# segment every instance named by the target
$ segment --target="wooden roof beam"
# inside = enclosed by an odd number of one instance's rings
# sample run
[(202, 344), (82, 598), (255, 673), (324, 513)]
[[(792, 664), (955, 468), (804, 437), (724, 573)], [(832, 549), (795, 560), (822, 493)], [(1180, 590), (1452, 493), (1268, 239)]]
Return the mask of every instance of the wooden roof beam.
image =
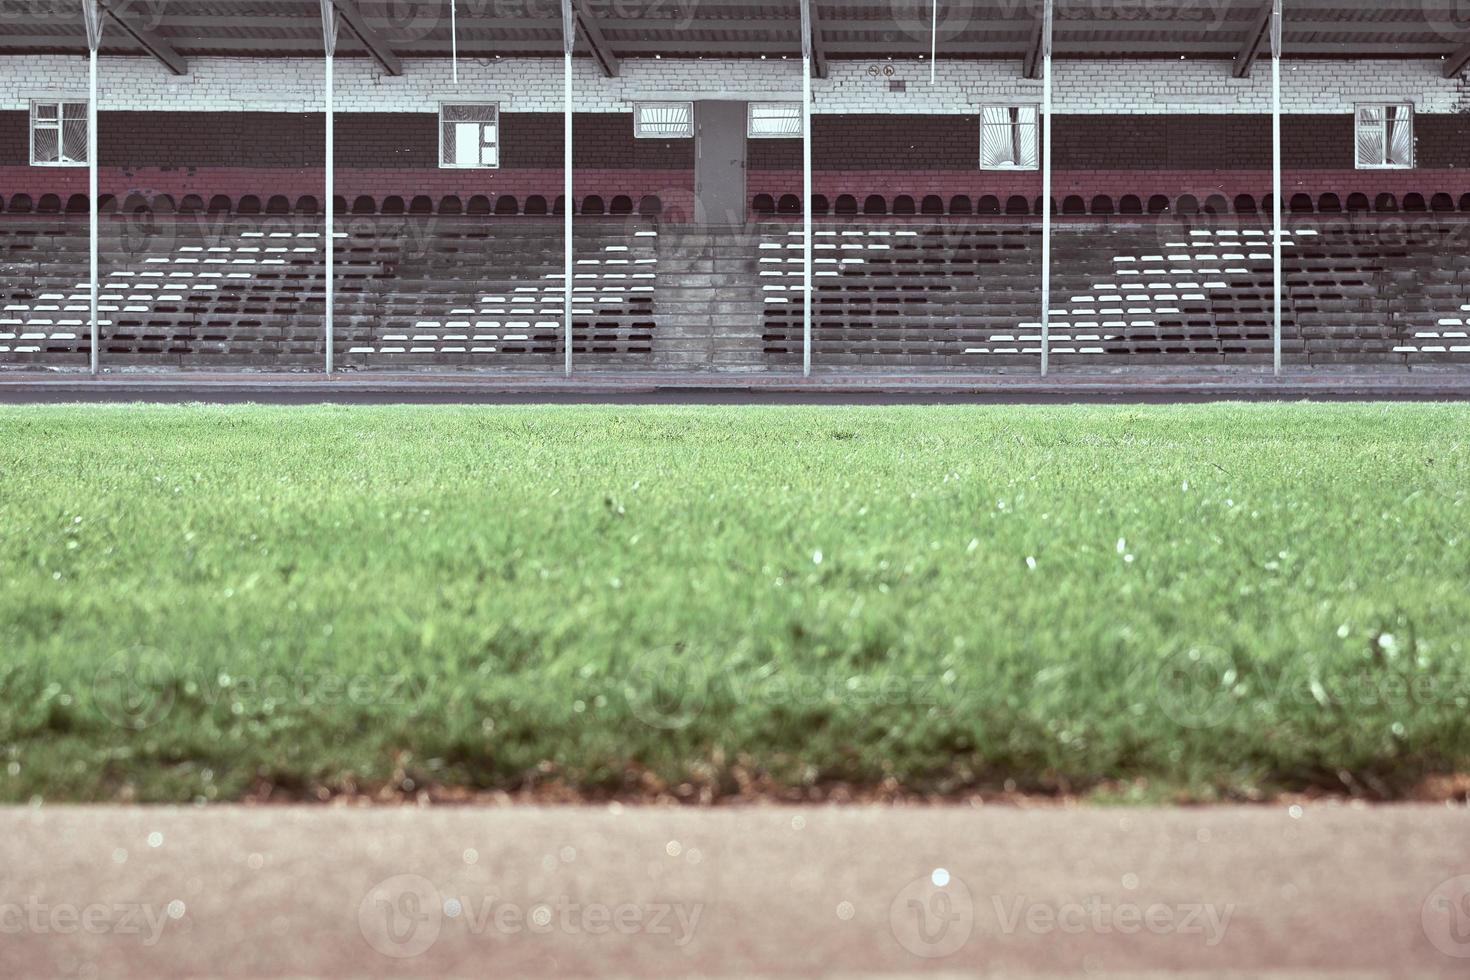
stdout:
[(388, 75), (399, 76), (404, 73), (401, 61), (384, 39), (370, 26), (353, 0), (332, 0), (333, 5), (339, 13), (342, 20)]
[(141, 23), (136, 13), (129, 10), (126, 0), (98, 0), (99, 5), (113, 21), (138, 43), (145, 52), (158, 61), (172, 74), (180, 76), (188, 74), (187, 61), (163, 38)]
[(1267, 44), (1272, 13), (1272, 4), (1268, 2), (1264, 4), (1253, 20), (1234, 59), (1233, 76), (1237, 78), (1246, 78), (1250, 77), (1254, 61)]

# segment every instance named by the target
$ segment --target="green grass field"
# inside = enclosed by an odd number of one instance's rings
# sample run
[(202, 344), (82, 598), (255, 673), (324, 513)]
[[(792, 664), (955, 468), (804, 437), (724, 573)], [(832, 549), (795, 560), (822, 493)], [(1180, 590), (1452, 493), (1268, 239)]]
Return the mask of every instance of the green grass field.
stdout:
[(553, 783), (599, 797), (687, 785), (721, 797), (755, 786), (816, 794), (839, 784), (950, 794), (1003, 789), (1135, 799), (1242, 799), (1300, 790), (1404, 797), (1431, 775), (1470, 772), (1470, 407), (1401, 404), (938, 408), (322, 407), (21, 407), (0, 409), (0, 800), (231, 800), (272, 788), (299, 797), (396, 785), (513, 789)]

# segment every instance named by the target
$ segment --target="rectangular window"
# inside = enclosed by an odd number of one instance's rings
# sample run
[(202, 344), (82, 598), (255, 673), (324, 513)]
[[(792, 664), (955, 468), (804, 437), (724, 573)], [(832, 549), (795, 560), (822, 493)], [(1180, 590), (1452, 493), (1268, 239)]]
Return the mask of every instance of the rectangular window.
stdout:
[(748, 105), (748, 138), (800, 138), (802, 134), (802, 108), (800, 102), (777, 102), (767, 103), (753, 102)]
[(441, 147), (440, 166), (446, 168), (497, 168), (499, 164), (498, 104), (442, 104), (440, 111), (440, 135)]
[(1034, 105), (988, 106), (982, 108), (980, 136), (980, 167), (987, 170), (1037, 169), (1039, 165), (1038, 107)]
[(650, 102), (636, 104), (634, 108), (635, 138), (693, 138), (692, 102)]
[(52, 100), (31, 102), (30, 157), (32, 165), (45, 166), (85, 166), (87, 162), (88, 134), (87, 129), (88, 102)]
[(1355, 142), (1356, 146), (1356, 167), (1360, 169), (1411, 168), (1414, 164), (1413, 107), (1408, 104), (1376, 104), (1356, 106)]

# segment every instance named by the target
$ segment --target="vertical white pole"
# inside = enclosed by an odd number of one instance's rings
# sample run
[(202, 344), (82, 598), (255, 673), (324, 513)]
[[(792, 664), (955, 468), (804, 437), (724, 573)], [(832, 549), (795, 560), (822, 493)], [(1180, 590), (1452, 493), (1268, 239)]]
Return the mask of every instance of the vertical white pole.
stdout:
[(803, 301), (803, 377), (810, 376), (812, 356), (813, 252), (814, 246), (812, 183), (811, 98), (810, 57), (804, 57), (803, 62)]
[(573, 371), (573, 298), (574, 276), (573, 237), (573, 109), (572, 54), (569, 42), (564, 53), (564, 275), (564, 374), (570, 376)]
[(937, 43), (937, 29), (939, 0), (933, 0), (931, 25), (930, 84), (935, 84), (936, 78)]
[(1049, 327), (1051, 292), (1050, 274), (1051, 270), (1052, 211), (1051, 204), (1052, 164), (1051, 130), (1052, 126), (1052, 67), (1051, 44), (1052, 22), (1052, 0), (1046, 0), (1043, 17), (1042, 56), (1042, 78), (1043, 84), (1041, 152), (1042, 156), (1042, 256), (1040, 369), (1043, 377), (1049, 371)]
[(1281, 0), (1273, 0), (1271, 33), (1272, 47), (1272, 137), (1273, 171), (1272, 175), (1273, 213), (1272, 233), (1273, 291), (1273, 374), (1280, 375), (1282, 368), (1282, 320), (1283, 298), (1282, 265), (1283, 208), (1282, 203), (1281, 104), (1280, 73), (1281, 37)]
[(803, 377), (810, 377), (812, 356), (813, 235), (811, 105), (811, 75), (812, 53), (810, 12), (809, 4), (815, 0), (801, 0), (801, 21), (803, 52), (802, 75), (803, 231), (802, 311), (803, 315)]
[(89, 299), (90, 372), (95, 375), (100, 372), (100, 334), (98, 314), (99, 276), (99, 234), (97, 106), (98, 94), (98, 54), (96, 46), (92, 46), (89, 53), (89, 88), (87, 130), (87, 149), (89, 172)]
[(334, 131), (333, 54), (329, 51), (325, 57), (325, 238), (324, 256), (325, 302), (324, 311), (325, 333), (325, 372), (330, 376), (334, 369)]
[(451, 48), (452, 76), (453, 84), (458, 85), (457, 58), (457, 27), (456, 4), (455, 0), (450, 0), (451, 26)]

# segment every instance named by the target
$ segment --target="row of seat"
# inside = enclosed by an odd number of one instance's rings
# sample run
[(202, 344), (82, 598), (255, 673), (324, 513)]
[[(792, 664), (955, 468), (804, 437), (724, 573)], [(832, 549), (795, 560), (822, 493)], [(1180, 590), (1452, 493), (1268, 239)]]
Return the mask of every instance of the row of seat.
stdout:
[[(337, 362), (347, 368), (392, 364), (560, 365), (565, 342), (562, 319), (567, 286), (562, 270), (563, 243), (559, 221), (519, 221), (504, 230), (456, 221), (421, 236), (393, 219), (362, 219), (338, 234), (333, 266)], [(99, 300), (101, 353), (112, 365), (283, 368), (321, 365), (325, 285), (324, 231), (313, 227), (237, 228), (229, 224), (187, 223), (170, 235), (117, 239), (104, 248)], [(0, 222), (0, 364), (84, 364), (89, 351), (86, 241), (70, 220)], [(576, 355), (600, 363), (647, 360), (653, 349), (658, 234), (653, 221), (591, 223), (578, 229), (574, 249), (572, 348)]]
[[(363, 194), (350, 200), (340, 195), (334, 199), (337, 214), (374, 215), (543, 215), (564, 213), (564, 198), (530, 195), (522, 201), (514, 195), (473, 195), (467, 200), (451, 195), (436, 200), (424, 194), (406, 199), (394, 194), (379, 199)], [(265, 198), (246, 194), (236, 199), (219, 193), (206, 202), (202, 196), (191, 194), (182, 196), (129, 194), (120, 201), (116, 195), (104, 194), (99, 197), (99, 209), (110, 212), (171, 214), (220, 213), (251, 215), (321, 214), (320, 199), (308, 194), (292, 199), (282, 194)], [(586, 195), (577, 200), (577, 213), (585, 215), (626, 215), (655, 216), (662, 213), (662, 200), (656, 196), (614, 195), (607, 199), (600, 195)], [(73, 194), (64, 201), (59, 194), (45, 194), (36, 198), (22, 192), (0, 200), (0, 209), (12, 214), (87, 214), (90, 202), (85, 194)]]
[[(983, 195), (925, 196), (868, 194), (859, 206), (857, 195), (842, 194), (833, 199), (816, 193), (811, 200), (815, 215), (1027, 216), (1041, 214), (1040, 197)], [(367, 195), (334, 198), (336, 214), (369, 215), (563, 215), (564, 197), (527, 196), (524, 200), (509, 194), (441, 197), (388, 195), (380, 199)], [(1177, 196), (1097, 195), (1089, 201), (1075, 194), (1052, 200), (1054, 213), (1065, 215), (1135, 215), (1258, 214), (1272, 211), (1272, 196), (1236, 195), (1231, 201), (1218, 194), (1203, 199), (1187, 194)], [(321, 214), (321, 201), (315, 196), (231, 196), (220, 194), (211, 197), (131, 194), (121, 198), (105, 193), (98, 198), (101, 210), (129, 213), (181, 214), (210, 213), (252, 215)], [(1287, 210), (1294, 214), (1470, 212), (1470, 192), (1456, 198), (1449, 193), (1395, 195), (1386, 191), (1371, 198), (1365, 193), (1312, 195), (1296, 192), (1288, 201)], [(651, 217), (663, 214), (663, 201), (656, 195), (586, 195), (577, 200), (576, 214)], [(0, 210), (13, 214), (86, 214), (89, 204), (86, 194), (33, 196), (21, 193), (0, 200)], [(802, 204), (798, 195), (757, 193), (749, 206), (755, 217), (802, 214)]]
[[(819, 215), (1040, 215), (1041, 197), (983, 195), (973, 199), (968, 195), (953, 195), (947, 202), (939, 195), (914, 196), (900, 193), (891, 199), (881, 194), (866, 195), (860, 207), (856, 194), (840, 194), (833, 200), (822, 194), (812, 195), (813, 212)], [(1196, 195), (1186, 194), (1175, 197), (1157, 194), (1151, 196), (1123, 195), (1115, 201), (1110, 195), (1095, 195), (1089, 202), (1079, 195), (1069, 195), (1052, 202), (1055, 214), (1070, 215), (1256, 214), (1270, 212), (1274, 205), (1269, 194), (1260, 199), (1242, 193), (1229, 202), (1223, 194), (1208, 195), (1202, 203)], [(1333, 192), (1316, 197), (1302, 192), (1291, 195), (1286, 209), (1293, 214), (1360, 212), (1397, 213), (1470, 212), (1470, 192), (1456, 198), (1449, 193), (1406, 193), (1401, 200), (1394, 194), (1385, 192), (1371, 198), (1365, 193), (1351, 193), (1344, 199)], [(797, 195), (758, 193), (751, 198), (751, 211), (758, 216), (802, 214), (802, 201)]]
[[(337, 233), (333, 272), (338, 363), (346, 367), (455, 365), (557, 368), (565, 348), (562, 222), (553, 220), (413, 222), (381, 217), (348, 221)], [(819, 225), (814, 239), (813, 354), (819, 363), (882, 366), (1034, 365), (1040, 349), (1041, 230), (1035, 221), (861, 222)], [(572, 349), (599, 364), (662, 365), (671, 357), (705, 357), (719, 345), (738, 346), (748, 368), (798, 364), (803, 356), (804, 244), (800, 230), (784, 220), (717, 234), (637, 220), (578, 224), (574, 245)], [(178, 222), (156, 237), (122, 235), (101, 253), (102, 356), (121, 366), (315, 367), (321, 365), (325, 287), (324, 230), (312, 222)], [(1090, 363), (1267, 363), (1272, 355), (1273, 284), (1270, 230), (1260, 227), (1197, 227), (1191, 222), (1111, 222), (1063, 227), (1053, 236), (1050, 352), (1059, 359)], [(1284, 239), (1285, 355), (1292, 363), (1470, 361), (1470, 248), (1457, 233), (1466, 223), (1457, 218), (1411, 222), (1344, 222), (1327, 232), (1297, 221)], [(89, 350), (85, 221), (31, 218), (0, 222), (0, 365), (80, 365)]]
[[(1030, 364), (1039, 356), (1040, 230), (1019, 224), (903, 225), (865, 223), (836, 229), (822, 225), (813, 244), (812, 356), (826, 363), (893, 367), (897, 365)], [(1097, 363), (1263, 363), (1273, 356), (1272, 236), (1263, 228), (1175, 228), (1158, 235), (1138, 226), (1113, 225), (1053, 236), (1050, 352), (1061, 360)], [(1470, 343), (1460, 310), (1470, 299), (1470, 257), (1464, 244), (1439, 230), (1384, 235), (1374, 226), (1334, 235), (1300, 227), (1283, 236), (1285, 355), (1296, 363), (1470, 361)], [(763, 305), (763, 352), (774, 363), (794, 363), (804, 356), (802, 232), (774, 223), (758, 248)]]

